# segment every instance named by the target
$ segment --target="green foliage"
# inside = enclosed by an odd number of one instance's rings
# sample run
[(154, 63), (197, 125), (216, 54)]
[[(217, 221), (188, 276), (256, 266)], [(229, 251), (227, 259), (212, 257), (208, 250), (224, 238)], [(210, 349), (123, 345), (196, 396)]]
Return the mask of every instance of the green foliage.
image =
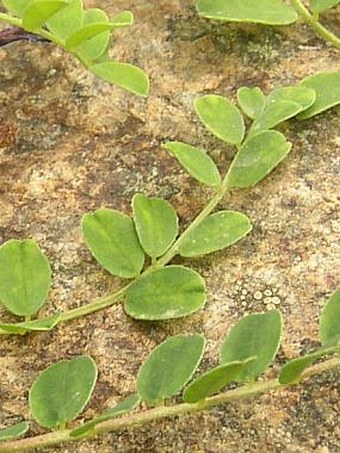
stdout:
[(228, 384), (236, 380), (237, 376), (246, 368), (247, 368), (249, 363), (255, 360), (255, 357), (251, 357), (241, 361), (236, 361), (223, 364), (209, 370), (192, 381), (186, 388), (183, 394), (184, 401), (188, 403), (195, 403), (217, 393)]
[(252, 22), (273, 25), (285, 25), (290, 24), (296, 21), (297, 15), (293, 8), (287, 5), (282, 0), (259, 0), (255, 1), (243, 0), (198, 0), (197, 5), (197, 9), (200, 16), (211, 19), (227, 21), (242, 22)]
[(131, 12), (127, 11), (120, 13), (114, 18), (110, 20), (104, 11), (97, 8), (84, 9), (83, 0), (29, 0), (24, 1), (2, 0), (2, 3), (7, 10), (9, 14), (2, 14), (0, 19), (8, 23), (13, 24), (43, 37), (55, 43), (71, 53), (83, 63), (87, 69), (108, 82), (119, 86), (137, 95), (146, 96), (149, 90), (149, 82), (147, 76), (142, 70), (131, 64), (115, 62), (109, 59), (108, 50), (112, 32), (116, 30), (133, 24), (133, 16)]
[(139, 240), (146, 254), (153, 258), (156, 258), (163, 255), (172, 244), (178, 235), (178, 218), (176, 212), (170, 203), (160, 198), (148, 198), (141, 194), (138, 194), (133, 197), (132, 204), (136, 229)]
[(257, 87), (254, 88), (242, 87), (237, 91), (237, 97), (239, 105), (247, 116), (252, 119), (258, 118), (261, 114), (265, 106), (265, 97), (261, 89)]
[(213, 95), (208, 95), (197, 98), (195, 101), (195, 108), (197, 113), (203, 124), (207, 127), (210, 132), (222, 140), (233, 145), (238, 145), (241, 143), (244, 136), (245, 128), (243, 118), (239, 111), (228, 99), (221, 96)]
[(249, 218), (245, 215), (238, 212), (230, 211), (220, 211), (209, 216), (203, 221), (187, 235), (180, 245), (179, 250), (180, 255), (184, 257), (190, 257), (202, 255), (226, 248), (237, 242), (250, 232), (252, 227)]
[(179, 335), (169, 338), (156, 348), (152, 352), (139, 370), (137, 378), (137, 389), (142, 400), (151, 403), (156, 404), (160, 402), (164, 399), (176, 395), (185, 385), (193, 375), (201, 360), (205, 345), (205, 338), (197, 333), (192, 335)]
[(280, 344), (282, 332), (282, 317), (279, 311), (274, 310), (261, 314), (250, 314), (241, 319), (230, 331), (224, 340), (220, 352), (220, 364), (236, 361), (243, 361), (252, 357), (256, 357), (236, 378), (237, 381), (241, 381), (255, 377), (264, 372), (273, 360), (276, 355)]
[(335, 345), (340, 343), (340, 288), (338, 288), (331, 297), (326, 304), (322, 312), (320, 320), (319, 331), (320, 339), (322, 344), (326, 347)]
[(326, 73), (320, 73), (306, 77), (301, 83), (303, 87), (307, 87), (314, 90), (316, 95), (315, 102), (306, 110), (299, 115), (297, 119), (307, 119), (319, 114), (340, 103), (340, 72), (330, 72)]
[(339, 4), (340, 4), (340, 0), (309, 0), (310, 5), (311, 9), (314, 13), (321, 13)]
[(24, 334), (30, 331), (47, 331), (52, 329), (58, 324), (61, 319), (62, 313), (55, 313), (57, 314), (47, 317), (31, 321), (22, 322), (14, 324), (4, 323), (0, 323), (0, 331), (6, 332), (8, 334)]
[(142, 269), (144, 262), (144, 253), (138, 239), (132, 219), (118, 211), (106, 209), (101, 209), (92, 213), (86, 214), (82, 220), (82, 229), (85, 241), (91, 252), (98, 262), (109, 272), (114, 275), (124, 278), (132, 278), (139, 274)]
[(29, 428), (29, 424), (28, 423), (24, 421), (11, 426), (0, 430), (0, 442), (13, 439), (16, 439), (22, 436), (27, 432)]
[(183, 266), (173, 265), (146, 274), (132, 284), (127, 291), (124, 307), (127, 314), (136, 319), (147, 320), (159, 320), (179, 318), (188, 315), (197, 311), (204, 306), (206, 299), (204, 281), (200, 275), (192, 269)]
[(219, 187), (221, 183), (221, 177), (217, 167), (214, 162), (206, 152), (200, 149), (181, 142), (166, 142), (162, 147), (168, 150), (174, 155), (185, 170), (194, 178), (198, 181), (210, 187)]
[(51, 270), (48, 261), (34, 241), (30, 240), (25, 240), (21, 241), (12, 239), (6, 242), (0, 248), (0, 299), (3, 305), (15, 315), (29, 317), (37, 312), (44, 302), (49, 292), (51, 281)]
[(52, 428), (64, 428), (66, 423), (76, 418), (89, 401), (97, 379), (97, 368), (93, 359), (87, 356), (83, 356), (70, 360), (62, 360), (44, 370), (35, 381), (32, 386), (29, 393), (29, 403), (31, 412), (34, 419), (42, 426)]

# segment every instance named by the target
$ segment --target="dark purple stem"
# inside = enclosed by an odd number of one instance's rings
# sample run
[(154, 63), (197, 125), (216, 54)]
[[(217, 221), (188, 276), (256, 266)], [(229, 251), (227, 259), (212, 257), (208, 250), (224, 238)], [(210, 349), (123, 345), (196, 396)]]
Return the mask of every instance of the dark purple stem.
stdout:
[(26, 40), (32, 42), (42, 41), (43, 42), (48, 42), (48, 39), (47, 39), (35, 34), (27, 32), (24, 30), (18, 27), (10, 27), (0, 31), (0, 47), (16, 41), (22, 40)]

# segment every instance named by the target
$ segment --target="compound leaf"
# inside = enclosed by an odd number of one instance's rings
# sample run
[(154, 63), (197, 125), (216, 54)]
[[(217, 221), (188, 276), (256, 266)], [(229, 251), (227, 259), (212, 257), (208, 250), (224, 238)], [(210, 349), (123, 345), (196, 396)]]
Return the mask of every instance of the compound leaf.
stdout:
[(35, 420), (42, 426), (50, 428), (63, 427), (68, 422), (76, 418), (81, 412), (89, 401), (95, 385), (97, 377), (97, 368), (95, 363), (91, 357), (87, 356), (83, 356), (70, 360), (62, 360), (52, 365), (43, 371), (34, 382), (29, 393), (29, 403), (31, 412)]
[(245, 87), (241, 87), (237, 92), (237, 96), (238, 102), (244, 112), (249, 118), (254, 119), (261, 115), (265, 105), (265, 98), (260, 88), (256, 87), (252, 88)]
[(0, 248), (0, 300), (7, 309), (18, 316), (24, 316), (28, 317), (36, 313), (43, 304), (49, 292), (51, 281), (51, 269), (47, 259), (33, 240), (24, 240), (22, 241), (13, 239), (6, 242)]
[(321, 73), (313, 75), (307, 77), (301, 82), (302, 86), (310, 88), (314, 90), (316, 94), (315, 102), (309, 108), (298, 115), (298, 119), (305, 119), (310, 118), (340, 103), (340, 72), (329, 72), (327, 73)]
[(198, 366), (201, 360), (205, 345), (205, 340), (203, 336), (198, 334), (190, 335), (178, 335), (168, 339), (153, 350), (138, 372), (137, 381), (137, 390), (142, 400), (151, 403), (157, 403), (178, 393), (192, 377)]
[(27, 432), (29, 428), (29, 426), (28, 422), (24, 421), (22, 422), (21, 422), (6, 428), (0, 430), (0, 442), (19, 438)]
[(93, 429), (97, 424), (115, 417), (123, 415), (131, 411), (139, 405), (141, 400), (140, 396), (137, 394), (132, 394), (120, 402), (114, 407), (103, 412), (100, 416), (96, 417), (76, 428), (71, 431), (70, 434), (71, 437), (79, 437), (84, 435), (93, 430)]
[(181, 243), (179, 249), (180, 256), (189, 257), (202, 255), (226, 248), (238, 241), (250, 232), (252, 227), (249, 218), (245, 215), (241, 213), (233, 211), (220, 211), (209, 216), (205, 219), (189, 233)]
[(240, 150), (236, 155), (229, 170), (229, 185), (232, 187), (246, 188), (254, 185), (260, 181), (276, 167), (283, 159), (287, 155), (291, 148), (291, 143), (287, 141), (284, 135), (276, 131), (268, 131), (266, 130), (254, 135), (244, 143)]
[(31, 31), (35, 31), (39, 29), (49, 18), (65, 7), (70, 3), (66, 0), (32, 0), (29, 4), (25, 9), (23, 13), (22, 23), (24, 29)]
[(227, 98), (216, 95), (206, 95), (196, 99), (194, 104), (197, 113), (202, 122), (210, 132), (219, 138), (228, 143), (236, 145), (240, 144), (244, 136), (245, 130), (244, 120), (240, 112)]
[(256, 357), (236, 378), (237, 381), (243, 381), (250, 378), (254, 378), (264, 372), (271, 363), (276, 355), (280, 344), (282, 329), (282, 316), (278, 310), (272, 310), (265, 313), (256, 314), (252, 314), (245, 316), (233, 326), (223, 342), (220, 351), (220, 364), (236, 361), (242, 361), (251, 357)]
[(218, 392), (228, 384), (232, 382), (249, 363), (256, 359), (254, 356), (243, 361), (236, 361), (224, 364), (209, 370), (205, 373), (199, 376), (192, 382), (188, 385), (184, 391), (183, 396), (184, 401), (188, 403), (195, 403), (204, 399)]
[(19, 17), (22, 17), (24, 12), (28, 5), (28, 4), (27, 0), (2, 0), (2, 2), (6, 9), (11, 13)]
[(189, 268), (177, 265), (173, 265), (160, 269), (156, 270), (143, 276), (133, 283), (127, 291), (124, 307), (127, 314), (136, 319), (149, 320), (160, 320), (176, 318), (186, 316), (202, 308), (206, 300), (204, 280), (198, 273)]
[(82, 222), (82, 229), (85, 241), (92, 254), (101, 265), (109, 272), (114, 275), (124, 278), (132, 278), (139, 274), (143, 267), (144, 263), (144, 253), (139, 242), (132, 219), (120, 212), (108, 209), (102, 209), (89, 213), (84, 216)]
[(150, 256), (154, 258), (158, 257), (164, 254), (174, 241), (178, 233), (178, 218), (175, 210), (170, 203), (160, 198), (148, 198), (141, 194), (136, 194), (133, 198), (132, 203), (134, 215), (134, 219), (137, 233), (139, 240), (145, 252)]
[(321, 342), (324, 346), (331, 346), (335, 344), (340, 343), (340, 288), (338, 288), (330, 298), (326, 304), (322, 312), (320, 320), (319, 333), (320, 338)]
[(126, 63), (122, 63), (111, 61), (106, 61), (101, 63), (96, 64), (89, 67), (89, 70), (99, 77), (100, 77), (108, 82), (119, 86), (137, 95), (143, 96), (147, 96), (149, 91), (149, 81), (145, 73), (139, 68), (133, 65)]
[(284, 25), (294, 23), (297, 19), (297, 14), (293, 8), (278, 0), (259, 0), (255, 1), (249, 0), (198, 0), (197, 5), (198, 14), (207, 18), (218, 20), (241, 22), (252, 22), (273, 25)]
[(181, 142), (167, 142), (162, 146), (171, 152), (176, 158), (185, 170), (193, 177), (200, 182), (208, 186), (215, 187), (220, 186), (221, 182), (221, 176), (214, 162), (206, 152), (198, 148)]

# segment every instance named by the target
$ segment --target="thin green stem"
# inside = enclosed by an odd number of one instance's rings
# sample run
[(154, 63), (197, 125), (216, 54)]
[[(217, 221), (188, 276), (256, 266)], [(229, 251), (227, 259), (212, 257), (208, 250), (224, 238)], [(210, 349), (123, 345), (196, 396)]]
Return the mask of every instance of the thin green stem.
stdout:
[[(92, 431), (86, 434), (82, 439), (88, 439), (98, 435), (142, 425), (153, 421), (169, 417), (177, 416), (183, 414), (190, 414), (209, 409), (214, 406), (229, 403), (265, 393), (279, 391), (288, 387), (279, 383), (277, 379), (273, 379), (267, 381), (248, 384), (233, 390), (229, 390), (225, 392), (209, 398), (201, 402), (193, 404), (184, 403), (171, 406), (163, 406), (105, 421), (95, 426)], [(25, 438), (20, 440), (8, 441), (0, 444), (0, 453), (19, 452), (45, 448), (54, 445), (59, 445), (63, 443), (78, 441), (79, 438), (70, 436), (71, 430), (70, 429), (45, 434), (29, 438)], [(301, 380), (309, 379), (313, 376), (340, 366), (340, 357), (333, 358), (312, 366), (305, 370), (301, 376)]]
[(301, 0), (290, 0), (291, 4), (297, 12), (306, 23), (311, 26), (315, 33), (322, 37), (323, 39), (332, 43), (336, 47), (340, 50), (340, 39), (333, 33), (322, 25), (318, 20), (318, 15), (312, 15), (309, 11), (303, 4)]

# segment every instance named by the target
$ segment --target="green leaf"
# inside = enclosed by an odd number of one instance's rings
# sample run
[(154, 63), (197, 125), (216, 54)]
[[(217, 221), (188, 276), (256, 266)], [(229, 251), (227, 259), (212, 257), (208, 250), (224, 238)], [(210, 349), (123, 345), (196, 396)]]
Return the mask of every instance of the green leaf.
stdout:
[(37, 312), (43, 304), (49, 292), (51, 281), (51, 269), (47, 259), (33, 240), (9, 240), (0, 247), (0, 300), (7, 309), (16, 315), (29, 317)]
[(188, 385), (184, 391), (183, 398), (186, 403), (195, 403), (217, 393), (228, 384), (235, 380), (242, 370), (249, 365), (250, 362), (254, 361), (257, 357), (253, 357), (242, 361), (236, 361), (224, 364), (214, 368), (201, 375)]
[(240, 240), (251, 231), (252, 227), (250, 220), (247, 216), (238, 212), (230, 211), (221, 211), (211, 215), (204, 220), (189, 233), (181, 243), (179, 249), (180, 256), (189, 257), (202, 255), (226, 248)]
[(233, 326), (228, 334), (223, 341), (220, 352), (220, 364), (236, 361), (242, 361), (250, 357), (256, 357), (256, 359), (252, 362), (237, 376), (236, 381), (242, 381), (256, 377), (264, 372), (272, 362), (278, 350), (280, 343), (282, 331), (282, 316), (278, 310), (272, 310), (265, 313), (256, 314), (252, 314), (245, 316)]
[(288, 101), (296, 103), (300, 105), (303, 110), (307, 109), (314, 103), (316, 98), (316, 94), (314, 90), (310, 88), (306, 87), (302, 85), (294, 85), (296, 86), (283, 87), (272, 90), (266, 98), (266, 104), (270, 105), (277, 102), (284, 101)]
[(66, 0), (35, 0), (30, 2), (26, 9), (25, 8), (22, 20), (23, 28), (29, 31), (35, 31), (39, 29), (49, 18), (55, 14), (60, 10), (68, 5), (70, 3)]
[(137, 380), (137, 390), (142, 400), (151, 403), (158, 403), (165, 399), (175, 395), (181, 390), (194, 374), (201, 360), (205, 345), (205, 340), (203, 336), (198, 334), (190, 335), (179, 335), (169, 338), (153, 350), (146, 361), (141, 367), (138, 373)]
[(83, 356), (70, 360), (62, 360), (52, 365), (43, 371), (34, 382), (29, 393), (29, 401), (30, 409), (34, 419), (42, 426), (50, 428), (64, 427), (66, 423), (76, 418), (82, 411), (88, 402), (94, 389), (97, 377), (97, 368), (95, 363), (91, 357), (87, 356)]
[(70, 437), (79, 437), (84, 435), (93, 430), (93, 429), (97, 424), (102, 422), (125, 414), (133, 410), (140, 404), (141, 400), (140, 396), (137, 394), (132, 394), (120, 402), (114, 407), (103, 412), (103, 414), (89, 421), (74, 429), (70, 433)]
[(300, 114), (298, 115), (298, 119), (305, 119), (310, 118), (340, 103), (340, 72), (330, 72), (326, 73), (320, 73), (305, 78), (301, 83), (304, 87), (312, 88), (316, 94), (316, 99), (312, 106)]
[(189, 268), (183, 266), (173, 265), (152, 272), (143, 276), (131, 285), (126, 294), (125, 310), (127, 314), (136, 319), (149, 320), (160, 320), (177, 318), (186, 316), (197, 311), (202, 308), (206, 300), (204, 280), (198, 273)]
[(83, 0), (72, 0), (69, 5), (66, 6), (60, 10), (46, 21), (46, 24), (49, 30), (60, 39), (63, 40), (67, 39), (74, 31), (82, 26), (84, 15), (83, 4)]
[(249, 135), (253, 135), (261, 131), (271, 129), (283, 122), (295, 116), (303, 110), (300, 104), (290, 101), (277, 101), (266, 106), (266, 107), (262, 113), (253, 123), (250, 129)]
[(124, 27), (132, 25), (134, 22), (134, 17), (132, 12), (130, 11), (124, 11), (122, 12), (117, 14), (111, 21), (113, 23), (115, 23), (117, 28), (122, 27)]
[(330, 298), (326, 304), (322, 312), (320, 320), (319, 333), (320, 338), (321, 342), (324, 346), (331, 346), (337, 343), (340, 343), (340, 288), (338, 288)]
[(27, 422), (23, 421), (23, 422), (18, 423), (7, 428), (1, 429), (0, 432), (0, 442), (19, 438), (27, 432), (29, 428), (29, 424)]
[(29, 3), (27, 0), (2, 0), (2, 3), (7, 10), (11, 13), (19, 17), (22, 17), (24, 12), (27, 7)]
[[(65, 47), (68, 49), (73, 49), (87, 41), (91, 39), (96, 37), (104, 32), (108, 32), (116, 27), (115, 24), (102, 22), (103, 23), (91, 23), (84, 26), (70, 35), (70, 36), (65, 43)], [(109, 33), (107, 33), (105, 37), (109, 37)], [(105, 48), (108, 42), (107, 38)]]
[(259, 0), (255, 1), (251, 0), (198, 0), (197, 4), (197, 8), (199, 15), (208, 18), (217, 20), (241, 22), (252, 22), (273, 25), (284, 25), (294, 23), (297, 19), (297, 14), (293, 8), (278, 0)]
[(132, 204), (136, 229), (139, 240), (145, 252), (154, 259), (164, 254), (174, 241), (178, 234), (178, 218), (175, 210), (170, 203), (160, 198), (150, 198), (146, 197), (141, 194), (137, 194), (133, 197)]
[(314, 13), (321, 13), (339, 4), (340, 0), (309, 0), (310, 5), (311, 9)]
[(9, 334), (24, 334), (30, 331), (46, 331), (50, 330), (56, 326), (59, 322), (62, 316), (62, 313), (56, 313), (55, 315), (45, 318), (32, 321), (23, 322), (14, 324), (0, 323), (0, 330)]
[(264, 108), (265, 104), (265, 98), (260, 88), (256, 87), (252, 88), (245, 87), (241, 87), (237, 92), (237, 97), (239, 104), (244, 112), (249, 118), (254, 119), (258, 117), (262, 112)]
[(203, 123), (211, 133), (228, 143), (236, 145), (240, 144), (244, 136), (245, 128), (243, 118), (240, 112), (227, 98), (216, 95), (206, 95), (196, 99), (194, 104), (197, 114)]
[(143, 96), (147, 96), (149, 91), (149, 80), (145, 73), (139, 68), (131, 64), (109, 61), (96, 64), (89, 67), (88, 69), (96, 75), (110, 83), (117, 85), (137, 95)]
[(142, 270), (144, 263), (144, 253), (139, 243), (132, 219), (120, 212), (108, 209), (100, 209), (94, 212), (84, 215), (82, 222), (82, 228), (84, 239), (92, 254), (101, 265), (109, 272), (113, 275), (124, 278), (132, 278), (138, 275)]
[(246, 188), (254, 185), (260, 181), (276, 167), (281, 162), (291, 149), (291, 143), (287, 141), (284, 135), (276, 131), (263, 131), (251, 137), (251, 138), (244, 143), (240, 150), (236, 155), (229, 169), (229, 185), (232, 187)]
[(173, 154), (185, 170), (194, 178), (207, 186), (216, 187), (220, 186), (221, 182), (221, 176), (214, 162), (206, 152), (200, 149), (181, 142), (167, 142), (161, 146)]
[(305, 369), (309, 367), (317, 358), (337, 352), (340, 352), (340, 345), (327, 348), (320, 348), (312, 353), (304, 356), (293, 359), (286, 363), (282, 368), (279, 375), (279, 382), (285, 385), (293, 383), (297, 383), (301, 380), (301, 375)]

